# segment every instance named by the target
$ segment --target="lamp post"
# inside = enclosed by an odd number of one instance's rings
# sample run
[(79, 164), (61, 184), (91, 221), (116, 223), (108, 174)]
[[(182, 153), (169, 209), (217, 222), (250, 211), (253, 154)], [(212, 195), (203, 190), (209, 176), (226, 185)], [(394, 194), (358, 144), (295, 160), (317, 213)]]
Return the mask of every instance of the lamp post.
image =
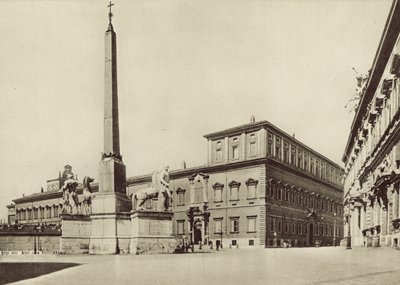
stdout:
[(347, 250), (351, 250), (352, 249), (351, 246), (351, 231), (350, 227), (351, 217), (350, 210), (349, 208), (349, 212), (347, 216), (347, 239), (346, 248)]
[(220, 235), (221, 235), (220, 240), (220, 246), (222, 250), (223, 248), (222, 242), (223, 232), (221, 228)]
[(333, 246), (336, 246), (336, 215), (337, 215), (335, 211), (334, 213), (334, 221), (333, 236)]

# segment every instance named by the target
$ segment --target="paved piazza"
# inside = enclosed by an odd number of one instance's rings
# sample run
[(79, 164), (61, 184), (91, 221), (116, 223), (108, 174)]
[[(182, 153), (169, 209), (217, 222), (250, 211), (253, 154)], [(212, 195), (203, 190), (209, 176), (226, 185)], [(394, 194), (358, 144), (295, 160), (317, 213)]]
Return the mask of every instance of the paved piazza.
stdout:
[(347, 284), (397, 284), (400, 277), (400, 251), (386, 248), (359, 248), (348, 251), (338, 247), (336, 248), (301, 248), (279, 249), (225, 249), (221, 251), (216, 251), (200, 253), (137, 256), (125, 255), (95, 256), (86, 255), (76, 256), (38, 256), (0, 256), (0, 262), (74, 262), (82, 265), (65, 269), (46, 275), (18, 282), (13, 284), (142, 284), (208, 284)]

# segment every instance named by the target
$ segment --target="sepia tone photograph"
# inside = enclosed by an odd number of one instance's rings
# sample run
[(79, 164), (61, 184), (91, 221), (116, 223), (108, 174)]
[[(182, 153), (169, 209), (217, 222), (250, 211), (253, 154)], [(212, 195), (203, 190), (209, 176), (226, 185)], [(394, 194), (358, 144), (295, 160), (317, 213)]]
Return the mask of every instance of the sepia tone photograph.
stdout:
[(0, 284), (284, 284), (397, 284), (400, 275), (400, 88), (400, 0), (223, 0), (219, 1), (147, 0), (33, 0), (0, 0), (0, 182)]

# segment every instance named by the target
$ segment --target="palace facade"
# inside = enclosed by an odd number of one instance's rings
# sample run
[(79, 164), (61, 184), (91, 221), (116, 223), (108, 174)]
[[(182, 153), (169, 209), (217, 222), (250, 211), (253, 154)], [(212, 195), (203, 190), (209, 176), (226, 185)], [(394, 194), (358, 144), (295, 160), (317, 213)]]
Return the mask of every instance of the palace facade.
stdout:
[[(292, 246), (336, 245), (343, 236), (342, 199), (343, 195), (342, 180), (343, 170), (340, 166), (313, 150), (267, 121), (255, 122), (253, 119), (251, 123), (206, 135), (208, 146), (208, 160), (206, 165), (192, 168), (186, 168), (170, 171), (170, 191), (172, 191), (173, 231), (176, 238), (185, 236), (195, 244), (211, 242), (225, 247), (281, 247), (285, 241)], [(58, 178), (47, 181), (47, 190), (15, 199), (9, 207), (9, 221), (19, 224), (57, 224), (61, 222), (62, 194), (59, 190), (68, 175), (72, 175), (72, 169), (68, 164)], [(127, 197), (132, 197), (135, 192), (150, 186), (152, 174), (127, 178)], [(156, 205), (156, 198), (146, 201), (145, 209), (154, 209)], [(81, 184), (78, 188), (79, 201), (83, 201)], [(98, 183), (91, 183), (93, 190), (98, 192)]]
[(400, 98), (400, 45), (399, 41), (400, 23), (400, 1), (394, 0), (369, 75), (365, 77), (365, 83), (360, 91), (360, 97), (343, 157), (345, 165), (344, 200), (346, 225), (345, 230), (348, 242), (347, 246), (378, 246), (382, 245), (398, 247), (400, 235), (400, 201), (399, 197), (400, 165), (400, 114), (399, 110)]

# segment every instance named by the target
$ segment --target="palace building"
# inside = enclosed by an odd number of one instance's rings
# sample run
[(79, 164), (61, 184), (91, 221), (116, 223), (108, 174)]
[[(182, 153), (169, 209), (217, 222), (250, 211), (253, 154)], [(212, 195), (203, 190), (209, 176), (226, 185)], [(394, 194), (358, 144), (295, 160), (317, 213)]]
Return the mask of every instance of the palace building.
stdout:
[(356, 246), (386, 246), (399, 247), (400, 229), (400, 201), (399, 197), (400, 165), (400, 114), (399, 110), (400, 98), (400, 45), (399, 41), (400, 23), (400, 1), (394, 0), (370, 71), (367, 76), (359, 77), (359, 95), (360, 99), (355, 109), (355, 114), (343, 158), (345, 165), (344, 197), (346, 226), (344, 231), (347, 238), (347, 247)]
[[(255, 122), (206, 135), (208, 146), (208, 160), (207, 165), (170, 171), (170, 191), (172, 191), (173, 231), (176, 238), (187, 236), (194, 244), (209, 242), (227, 247), (281, 247), (285, 241), (292, 246), (337, 245), (343, 236), (342, 199), (343, 195), (342, 182), (343, 169), (333, 162), (305, 145), (267, 121)], [(42, 223), (54, 225), (61, 222), (62, 194), (59, 189), (68, 175), (73, 175), (71, 166), (67, 165), (57, 179), (47, 180), (47, 191), (18, 198), (9, 207), (9, 221), (15, 220), (16, 224), (35, 224)], [(127, 178), (126, 185), (128, 198), (136, 192), (150, 185), (152, 174)], [(156, 205), (156, 198), (146, 201), (145, 209), (154, 209)], [(82, 185), (78, 189), (79, 200), (82, 201)], [(98, 191), (98, 183), (91, 183), (94, 191)]]

